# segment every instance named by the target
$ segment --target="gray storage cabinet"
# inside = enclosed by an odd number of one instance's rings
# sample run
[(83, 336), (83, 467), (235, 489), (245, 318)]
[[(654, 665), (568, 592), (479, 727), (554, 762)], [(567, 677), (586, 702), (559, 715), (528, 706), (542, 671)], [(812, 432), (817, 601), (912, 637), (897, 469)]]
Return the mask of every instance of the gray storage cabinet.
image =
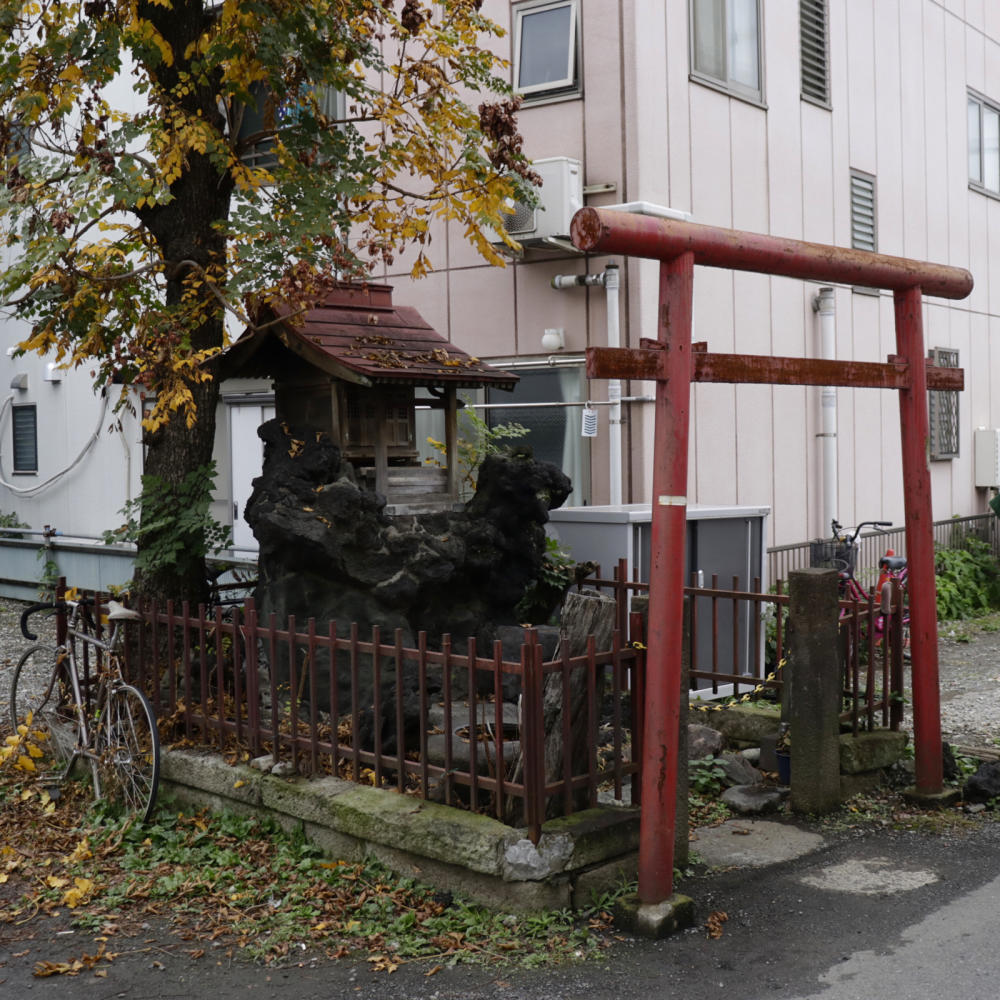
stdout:
[[(767, 590), (766, 565), (767, 521), (770, 507), (691, 505), (687, 509), (687, 529), (685, 579), (689, 584), (694, 574), (698, 586), (711, 586), (712, 576), (717, 575), (719, 589), (730, 590), (736, 577), (738, 590), (748, 590), (758, 578), (762, 589)], [(571, 507), (551, 511), (547, 530), (576, 561), (593, 561), (600, 565), (603, 578), (611, 578), (620, 557), (628, 561), (630, 575), (637, 568), (640, 581), (649, 582), (652, 507), (647, 503), (612, 506)], [(728, 674), (736, 661), (739, 673), (748, 673), (753, 665), (754, 607), (747, 602), (740, 602), (734, 650), (733, 605), (729, 602), (718, 603), (718, 653), (720, 670)], [(711, 670), (713, 645), (710, 602), (700, 601), (695, 662), (700, 670)], [(702, 679), (698, 687), (709, 684)]]

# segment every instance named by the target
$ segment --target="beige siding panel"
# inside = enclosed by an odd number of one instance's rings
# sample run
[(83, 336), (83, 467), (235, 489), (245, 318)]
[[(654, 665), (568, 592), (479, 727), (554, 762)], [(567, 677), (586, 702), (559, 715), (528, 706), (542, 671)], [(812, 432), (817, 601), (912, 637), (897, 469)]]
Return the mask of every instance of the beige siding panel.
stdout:
[(899, 3), (895, 0), (880, 0), (874, 6), (875, 41), (872, 47), (872, 57), (875, 61), (875, 100), (877, 111), (877, 178), (882, 182), (877, 184), (879, 243), (879, 251), (897, 254), (902, 253), (903, 231), (903, 187), (901, 177), (903, 168), (901, 118), (899, 34)]
[(819, 513), (815, 518), (815, 523), (811, 521), (809, 498), (813, 493), (812, 483), (814, 471), (809, 454), (810, 431), (803, 416), (809, 405), (807, 389), (795, 386), (781, 386), (774, 388), (772, 442), (773, 464), (773, 482), (771, 544), (779, 544), (796, 539), (804, 540), (819, 533)]
[(692, 182), (691, 135), (694, 124), (689, 90), (696, 89), (688, 82), (689, 64), (687, 34), (687, 15), (686, 4), (664, 4), (666, 21), (664, 42), (666, 47), (666, 63), (668, 83), (667, 100), (667, 139), (666, 160), (669, 170), (669, 188), (667, 202), (672, 207), (691, 212), (693, 203)]
[[(693, 493), (689, 485), (688, 502), (716, 504), (733, 504), (737, 503), (736, 425), (735, 386), (723, 384), (699, 384), (693, 387), (693, 398), (699, 415), (691, 442), (703, 457), (698, 465), (696, 479), (692, 481)], [(705, 456), (712, 456), (709, 461), (704, 461)]]
[(767, 232), (768, 222), (768, 170), (767, 123), (766, 112), (754, 106), (734, 101), (731, 109), (732, 149), (733, 155), (732, 188), (733, 210), (732, 227), (753, 232)]
[(803, 102), (801, 115), (802, 129), (802, 156), (803, 238), (812, 242), (835, 243), (834, 206), (831, 192), (847, 183), (848, 177), (835, 177), (833, 173), (833, 158), (830, 113)]
[(985, 52), (986, 39), (981, 33), (971, 30), (965, 25), (964, 30), (967, 53), (967, 83), (969, 87), (982, 93), (986, 93), (987, 87), (986, 50)]
[[(561, 260), (527, 266), (519, 265), (516, 270), (516, 321), (519, 353), (530, 355), (545, 353), (541, 345), (541, 338), (546, 328), (555, 327), (565, 329), (566, 354), (583, 352), (588, 343), (588, 290), (579, 288), (557, 291), (550, 286), (550, 278), (557, 273), (577, 273), (579, 266), (576, 261)], [(604, 323), (605, 312), (602, 303), (600, 309), (600, 323)], [(599, 288), (595, 294), (603, 297), (603, 292)]]
[(690, 139), (692, 168), (692, 209), (695, 221), (711, 225), (732, 227), (732, 188), (733, 152), (730, 131), (730, 99), (707, 87), (692, 84), (690, 88), (691, 118), (694, 125)]
[[(877, 131), (875, 94), (876, 88), (874, 52), (875, 46), (873, 11), (869, 2), (850, 2), (846, 8), (844, 45), (838, 48), (838, 66), (844, 69), (847, 110), (849, 121), (849, 150), (850, 166), (874, 174), (878, 168), (876, 135)], [(838, 105), (837, 112), (843, 116), (843, 111)]]
[(925, 130), (926, 143), (925, 168), (927, 205), (925, 211), (927, 234), (927, 254), (941, 260), (949, 244), (948, 212), (940, 210), (948, 203), (949, 177), (949, 162), (954, 162), (953, 152), (949, 144), (948, 111), (956, 106), (947, 93), (945, 12), (930, 6), (925, 13), (924, 66)]
[(771, 386), (745, 385), (736, 388), (736, 461), (738, 473), (736, 503), (743, 504), (769, 504), (771, 495), (773, 454), (772, 398), (774, 391)]
[[(984, 30), (986, 25), (986, 16), (985, 11), (988, 6), (995, 6), (995, 0), (965, 0), (965, 17), (968, 23), (974, 28), (980, 31)], [(955, 12), (960, 14), (961, 12), (957, 10)]]
[(946, 194), (932, 206), (931, 211), (939, 212), (946, 207), (947, 219), (947, 262), (956, 266), (969, 267), (969, 201), (967, 196), (968, 158), (967, 97), (965, 29), (954, 17), (945, 19), (945, 83), (943, 89), (945, 96), (947, 117), (945, 143), (947, 150), (947, 165)]
[[(471, 269), (452, 272), (450, 278), (450, 337), (467, 352), (482, 357), (509, 356), (517, 352), (517, 334), (513, 311), (514, 295), (514, 270), (510, 268), (505, 271), (482, 269)], [(429, 319), (428, 311), (420, 310)]]
[[(780, 5), (764, 4), (764, 34), (766, 53), (766, 73), (765, 77), (767, 108), (765, 123), (767, 189), (761, 197), (766, 200), (768, 233), (793, 238), (802, 238), (802, 180), (800, 167), (802, 146), (799, 111), (801, 105), (799, 59), (788, 59), (788, 53), (799, 53), (798, 17), (789, 17)], [(746, 209), (739, 196), (739, 215), (745, 215)]]

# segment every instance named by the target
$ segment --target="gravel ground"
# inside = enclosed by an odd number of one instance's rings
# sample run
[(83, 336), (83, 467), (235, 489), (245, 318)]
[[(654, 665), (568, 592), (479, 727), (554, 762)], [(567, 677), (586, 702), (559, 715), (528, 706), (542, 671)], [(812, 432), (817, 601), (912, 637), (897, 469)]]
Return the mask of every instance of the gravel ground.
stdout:
[[(942, 623), (939, 627), (939, 663), (943, 735), (948, 741), (966, 748), (992, 749), (1000, 755), (1000, 612), (989, 617), (969, 622)], [(20, 633), (19, 620), (24, 603), (0, 598), (0, 718), (6, 721), (10, 677), (21, 653), (30, 644)], [(52, 634), (52, 620), (35, 615), (31, 622), (42, 639)], [(912, 725), (912, 718), (907, 714), (906, 723)]]
[[(19, 622), (21, 613), (28, 604), (0, 598), (0, 723), (9, 724), (9, 692), (10, 680), (21, 653), (32, 644), (21, 634)], [(31, 618), (31, 628), (39, 637), (39, 641), (54, 641), (54, 624), (52, 619), (37, 615)]]

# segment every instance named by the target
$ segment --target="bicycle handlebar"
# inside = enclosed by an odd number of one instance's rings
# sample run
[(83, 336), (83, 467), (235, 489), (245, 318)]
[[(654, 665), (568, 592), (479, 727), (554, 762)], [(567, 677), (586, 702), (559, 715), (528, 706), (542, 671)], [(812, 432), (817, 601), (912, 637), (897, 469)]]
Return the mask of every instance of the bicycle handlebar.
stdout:
[(87, 609), (94, 604), (93, 598), (81, 597), (76, 602), (44, 602), (32, 604), (22, 612), (20, 619), (20, 629), (25, 638), (29, 641), (37, 641), (38, 636), (28, 630), (28, 620), (31, 615), (43, 611), (56, 611), (69, 612), (76, 606), (82, 606)]
[(39, 639), (37, 635), (29, 631), (27, 623), (30, 616), (38, 612), (48, 610), (58, 610), (60, 607), (65, 608), (65, 603), (56, 603), (48, 602), (46, 603), (37, 603), (30, 606), (24, 610), (20, 618), (20, 628), (22, 633), (26, 639), (33, 642)]
[[(851, 541), (855, 541), (864, 526), (869, 525), (878, 528), (885, 528), (892, 527), (893, 522), (885, 521), (870, 520), (861, 522), (855, 528), (853, 534), (849, 536)], [(835, 538), (839, 538), (844, 530), (842, 525), (834, 519), (831, 523), (832, 532)]]

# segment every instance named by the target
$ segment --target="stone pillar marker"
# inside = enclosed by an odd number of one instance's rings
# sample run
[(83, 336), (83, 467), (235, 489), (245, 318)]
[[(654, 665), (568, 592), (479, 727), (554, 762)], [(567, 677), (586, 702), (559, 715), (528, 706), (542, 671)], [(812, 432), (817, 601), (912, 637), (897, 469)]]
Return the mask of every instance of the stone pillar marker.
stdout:
[(839, 715), (841, 688), (838, 654), (838, 573), (831, 569), (803, 569), (789, 573), (789, 646), (785, 677), (791, 744), (791, 807), (795, 812), (819, 814), (835, 810), (840, 804)]

